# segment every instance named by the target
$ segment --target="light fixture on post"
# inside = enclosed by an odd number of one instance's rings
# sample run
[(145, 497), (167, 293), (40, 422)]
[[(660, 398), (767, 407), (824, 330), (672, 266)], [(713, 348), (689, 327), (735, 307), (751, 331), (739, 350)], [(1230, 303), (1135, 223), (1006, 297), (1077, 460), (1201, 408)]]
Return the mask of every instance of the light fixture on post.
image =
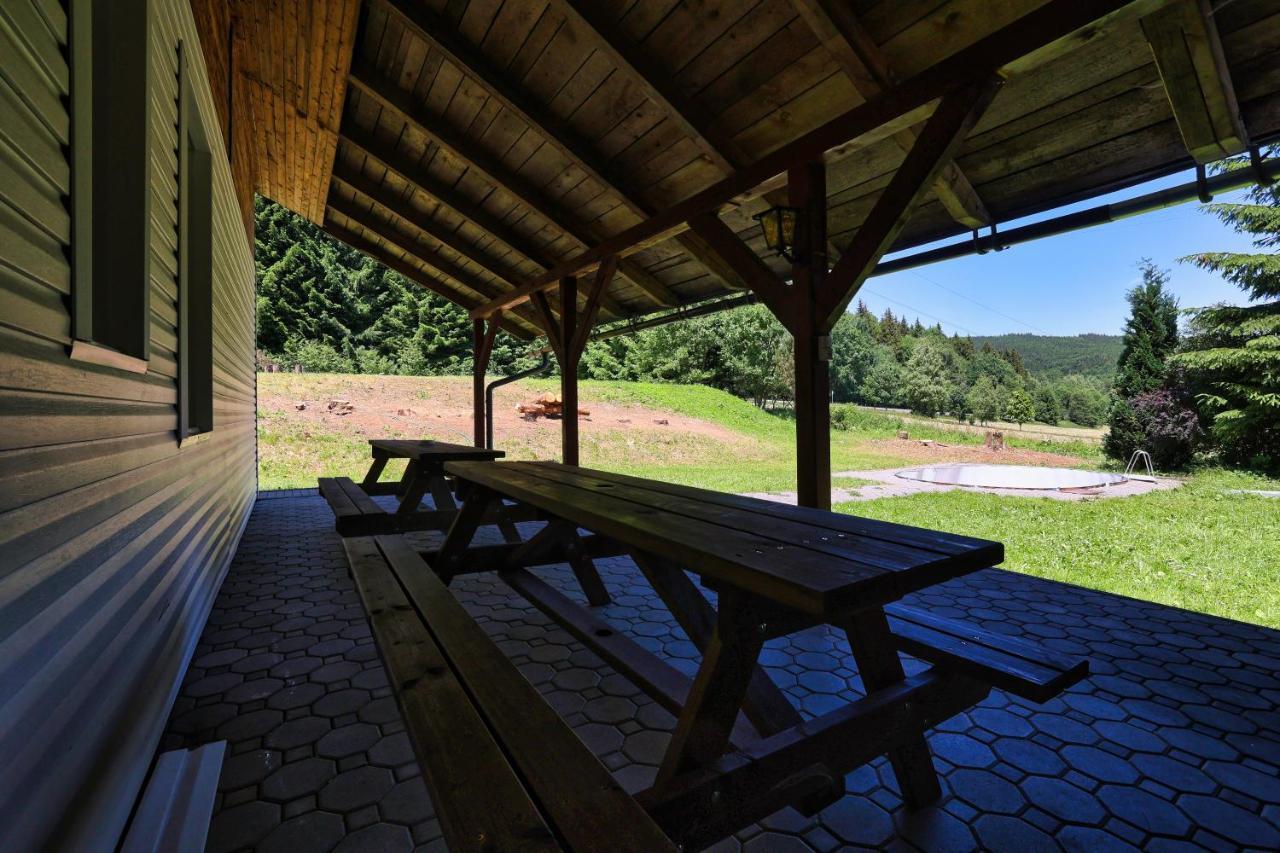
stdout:
[(760, 224), (767, 247), (790, 262), (796, 262), (796, 236), (801, 213), (799, 208), (783, 206), (774, 206), (752, 218)]

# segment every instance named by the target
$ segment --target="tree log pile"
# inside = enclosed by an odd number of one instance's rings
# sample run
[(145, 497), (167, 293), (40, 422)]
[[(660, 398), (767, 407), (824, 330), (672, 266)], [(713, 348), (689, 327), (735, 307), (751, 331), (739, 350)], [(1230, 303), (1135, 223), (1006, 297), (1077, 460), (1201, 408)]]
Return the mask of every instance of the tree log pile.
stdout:
[[(563, 402), (557, 394), (545, 393), (532, 402), (520, 403), (517, 407), (518, 412), (526, 419), (535, 420), (539, 417), (554, 419), (562, 418), (563, 412)], [(579, 408), (577, 413), (581, 417), (590, 417), (590, 411)]]

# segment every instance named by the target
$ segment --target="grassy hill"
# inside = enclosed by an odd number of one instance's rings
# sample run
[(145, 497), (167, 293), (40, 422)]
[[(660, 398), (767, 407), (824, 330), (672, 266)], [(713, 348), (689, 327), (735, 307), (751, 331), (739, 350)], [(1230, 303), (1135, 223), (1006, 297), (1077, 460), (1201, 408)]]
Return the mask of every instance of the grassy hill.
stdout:
[[(771, 414), (721, 390), (703, 386), (584, 380), (580, 385), (580, 407), (591, 413), (580, 423), (582, 464), (730, 492), (794, 490), (794, 427), (787, 413)], [(313, 487), (318, 476), (359, 476), (368, 467), (368, 438), (432, 438), (468, 444), (473, 440), (470, 378), (319, 374), (259, 373), (260, 488), (267, 489)], [(910, 424), (911, 441), (896, 439), (901, 419), (846, 407), (841, 429), (832, 433), (833, 472), (897, 467), (925, 460), (950, 461), (978, 453), (981, 436), (959, 432), (945, 424)], [(495, 399), (495, 443), (512, 459), (557, 459), (560, 453), (560, 422), (521, 419), (515, 406), (559, 387), (554, 379), (527, 380), (498, 389)], [(1010, 438), (1028, 453), (1027, 463), (1055, 464), (1098, 455), (1095, 445), (1062, 440), (1046, 443)], [(347, 400), (353, 411), (341, 415), (329, 409), (329, 400)], [(934, 438), (948, 447), (929, 450), (914, 439)]]
[(980, 347), (986, 343), (999, 350), (1010, 348), (1017, 349), (1028, 371), (1040, 378), (1057, 379), (1069, 374), (1079, 374), (1111, 382), (1122, 347), (1122, 338), (1118, 335), (1086, 334), (1071, 336), (1052, 336), (1029, 334), (1008, 334), (973, 338), (975, 346)]

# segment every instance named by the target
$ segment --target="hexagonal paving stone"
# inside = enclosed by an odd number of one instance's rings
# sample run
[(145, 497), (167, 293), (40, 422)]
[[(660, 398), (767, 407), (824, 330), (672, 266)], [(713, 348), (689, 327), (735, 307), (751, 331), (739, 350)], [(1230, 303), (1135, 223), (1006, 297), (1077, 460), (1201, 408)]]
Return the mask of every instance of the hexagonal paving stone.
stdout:
[(319, 801), (323, 808), (338, 811), (350, 811), (360, 807), (376, 803), (394, 786), (394, 779), (388, 769), (366, 766), (345, 772), (333, 778), (320, 792)]
[(317, 758), (307, 758), (284, 765), (266, 778), (261, 785), (261, 793), (264, 798), (281, 802), (287, 802), (317, 791), (333, 778), (335, 769), (333, 762), (325, 759)]
[(425, 784), (420, 776), (396, 784), (379, 802), (379, 810), (384, 820), (408, 826), (416, 825), (433, 817), (434, 813)]
[(624, 754), (633, 761), (644, 764), (655, 766), (660, 765), (670, 741), (670, 734), (663, 732), (642, 730), (626, 737), (623, 747)]
[(368, 691), (352, 688), (347, 688), (330, 693), (315, 701), (311, 709), (316, 714), (328, 717), (337, 717), (349, 714), (353, 714), (372, 701), (372, 697)]
[(378, 823), (348, 835), (335, 849), (335, 853), (398, 853), (398, 851), (411, 851), (414, 845), (411, 835), (406, 827), (383, 823)]
[(588, 702), (584, 710), (587, 717), (596, 722), (616, 724), (634, 717), (636, 713), (636, 705), (623, 697), (605, 696)]
[(338, 815), (321, 811), (310, 811), (287, 820), (275, 827), (262, 841), (261, 849), (269, 851), (329, 851), (343, 839), (346, 830), (342, 818)]
[(368, 756), (371, 763), (381, 766), (392, 768), (413, 762), (415, 758), (407, 733), (401, 732), (383, 738), (368, 750)]
[(821, 812), (820, 819), (823, 826), (846, 843), (872, 847), (882, 846), (891, 836), (894, 830), (893, 821), (889, 813), (867, 798), (853, 796), (844, 798)]
[(258, 749), (236, 755), (226, 754), (218, 781), (219, 790), (228, 791), (256, 784), (280, 766), (281, 760), (280, 752)]
[(320, 755), (332, 758), (341, 758), (366, 751), (372, 745), (377, 742), (381, 735), (377, 727), (369, 724), (352, 724), (336, 728), (323, 735), (316, 743), (315, 750)]
[(275, 749), (287, 750), (315, 742), (329, 731), (331, 727), (328, 720), (320, 717), (308, 716), (294, 719), (282, 724), (265, 736), (264, 744)]

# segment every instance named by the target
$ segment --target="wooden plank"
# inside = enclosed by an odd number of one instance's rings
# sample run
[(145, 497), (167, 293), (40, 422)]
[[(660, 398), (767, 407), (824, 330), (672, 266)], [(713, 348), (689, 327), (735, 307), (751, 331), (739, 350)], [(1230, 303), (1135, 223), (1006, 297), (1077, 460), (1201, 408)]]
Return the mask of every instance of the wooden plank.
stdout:
[[(839, 513), (803, 508), (793, 516), (772, 511), (778, 502), (741, 497), (742, 504), (714, 499), (715, 492), (697, 489), (669, 489), (667, 484), (635, 478), (625, 481), (607, 472), (535, 463), (505, 463), (503, 469), (530, 469), (553, 481), (666, 511), (681, 517), (702, 521), (782, 542), (802, 543), (805, 548), (837, 559), (848, 560), (889, 570), (899, 570), (981, 552), (986, 560), (1004, 554), (998, 543), (973, 539), (967, 548), (945, 551), (932, 544), (931, 530), (889, 524), (882, 528), (882, 535), (865, 535), (847, 530)], [(751, 507), (757, 500), (761, 506)]]
[(378, 546), (402, 585), (406, 595), (442, 649), (514, 765), (537, 796), (539, 804), (570, 849), (586, 851), (675, 851), (672, 843), (519, 672), (403, 538), (398, 537), (378, 537)]
[(380, 506), (353, 481), (346, 477), (335, 478), (336, 485), (346, 494), (357, 511), (363, 514), (381, 514), (385, 512)]
[[(322, 229), (331, 236), (384, 265), (417, 284), (461, 306), (475, 305), (477, 301), (473, 298), (465, 295), (441, 280), (429, 275), (419, 268), (394, 255), (373, 241), (332, 221), (326, 221)], [(517, 315), (508, 313), (508, 317), (503, 320), (504, 330), (522, 340), (531, 340), (541, 332), (537, 327)]]
[(989, 692), (989, 688), (972, 681), (931, 670), (773, 736), (727, 754), (703, 768), (677, 778), (663, 788), (653, 788), (636, 795), (655, 820), (688, 849), (699, 849), (750, 823), (829, 788), (834, 773), (836, 780), (905, 740), (971, 707)]
[(1141, 20), (1142, 30), (1150, 45), (1170, 104), (1187, 149), (1199, 163), (1207, 163), (1245, 151), (1249, 143), (1211, 7), (1206, 0), (1178, 0)]
[(505, 457), (505, 451), (494, 449), (480, 448), (468, 445), (432, 440), (388, 439), (368, 439), (371, 448), (385, 452), (392, 458), (404, 458), (434, 462), (470, 460), (491, 460)]
[(1059, 653), (1027, 640), (987, 631), (972, 625), (932, 614), (919, 608), (896, 604), (886, 608), (891, 632), (900, 649), (911, 655), (958, 671), (1013, 694), (1035, 702), (1045, 702), (1086, 677), (1089, 671), (1089, 660)]
[(949, 161), (967, 134), (1003, 85), (1002, 77), (990, 77), (962, 88), (944, 97), (914, 145), (828, 277), (824, 292), (818, 295), (817, 318), (820, 329), (828, 333), (843, 314), (853, 296), (897, 238), (920, 197), (937, 176), (943, 164)]
[(529, 463), (449, 463), (445, 468), (460, 478), (494, 489), (514, 499), (539, 506), (595, 532), (610, 536), (636, 548), (660, 555), (680, 565), (806, 613), (820, 615), (893, 600), (919, 585), (928, 585), (989, 564), (999, 545), (976, 549), (972, 554), (935, 560), (897, 572), (849, 558), (838, 559), (809, 547), (670, 512), (654, 512), (669, 505), (661, 492), (651, 492), (639, 503), (609, 494), (610, 488), (585, 489), (559, 483)]
[(707, 765), (724, 754), (730, 742), (732, 728), (745, 699), (752, 677), (757, 671), (757, 662), (764, 640), (746, 597), (738, 591), (726, 589), (720, 593), (715, 627), (704, 650), (701, 663), (653, 785), (660, 790), (681, 774)]
[(387, 669), (434, 806), (451, 849), (477, 851), (497, 849), (561, 850), (545, 821), (434, 638), (423, 624), (372, 538), (348, 538), (343, 543), (357, 588), (366, 608), (381, 657)]
[(552, 0), (575, 31), (606, 53), (616, 67), (628, 74), (650, 100), (691, 139), (709, 160), (725, 172), (732, 171), (747, 160), (732, 140), (719, 134), (711, 125), (707, 115), (690, 104), (666, 72), (629, 41), (604, 9), (584, 0)]
[[(886, 617), (881, 609), (868, 608), (850, 616), (844, 626), (860, 678), (868, 695), (900, 685), (905, 681), (905, 673), (896, 647), (891, 637)], [(942, 789), (922, 730), (914, 735), (904, 734), (900, 743), (888, 751), (888, 757), (904, 800), (909, 808), (919, 808), (936, 800)]]

